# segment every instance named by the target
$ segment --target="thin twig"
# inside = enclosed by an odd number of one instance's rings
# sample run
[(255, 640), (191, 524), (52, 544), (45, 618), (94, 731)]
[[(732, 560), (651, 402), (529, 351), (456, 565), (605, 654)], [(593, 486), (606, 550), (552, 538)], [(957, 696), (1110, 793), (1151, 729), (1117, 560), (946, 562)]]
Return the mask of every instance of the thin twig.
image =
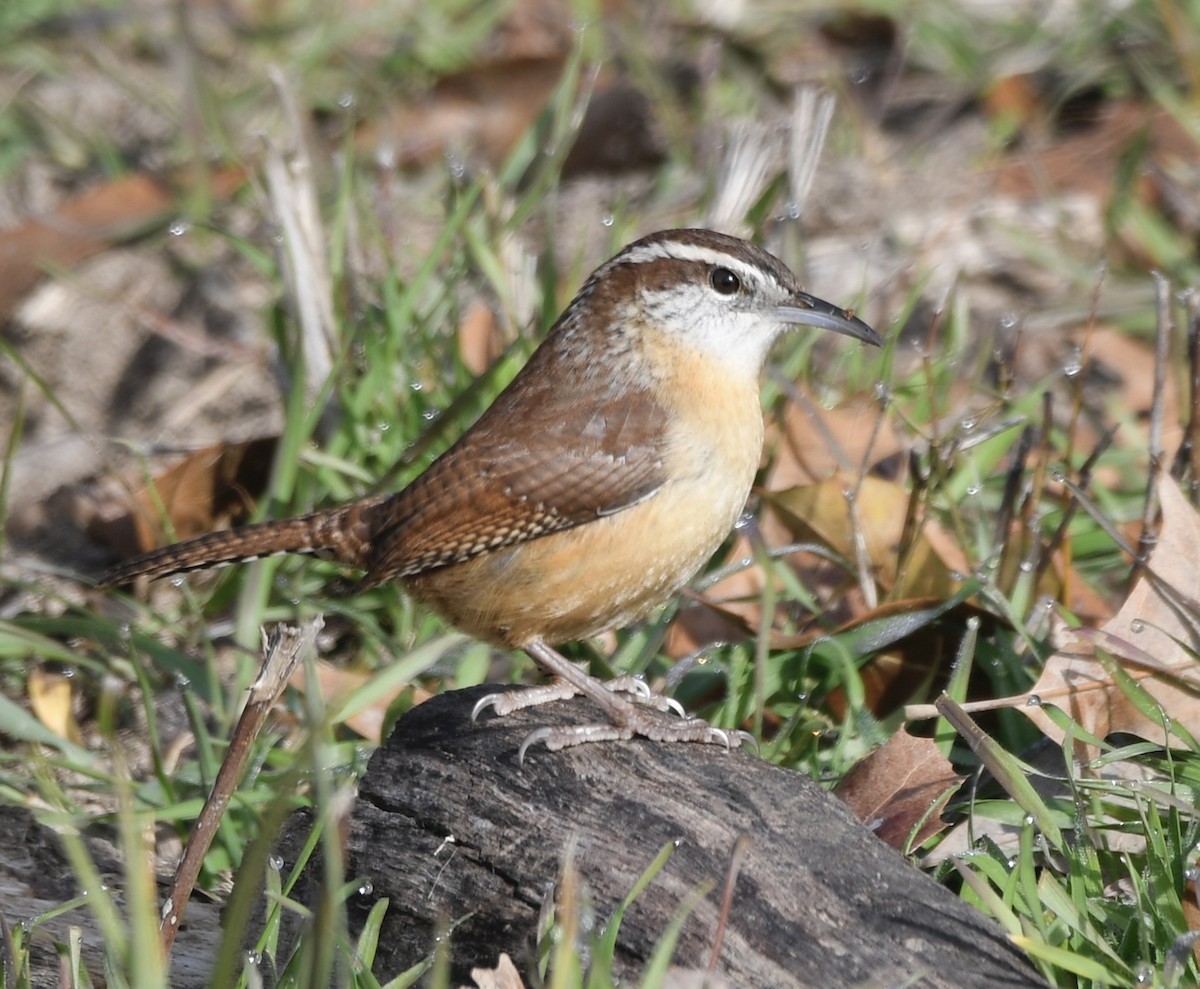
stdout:
[(216, 834), (220, 821), (246, 766), (253, 746), (269, 713), (288, 683), (292, 673), (307, 650), (315, 650), (316, 637), (323, 625), (323, 619), (318, 616), (301, 628), (279, 625), (274, 628), (264, 645), (266, 655), (258, 676), (249, 689), (247, 700), (205, 805), (194, 823), (162, 910), (160, 934), (164, 955), (168, 956), (205, 857)]
[(750, 845), (750, 837), (746, 834), (741, 834), (735, 841), (732, 849), (721, 901), (719, 916), (708, 967), (708, 972), (715, 972), (719, 961), (721, 947), (731, 911), (735, 886)]
[(1189, 477), (1188, 492), (1193, 503), (1200, 486), (1200, 292), (1193, 288), (1186, 291), (1185, 302), (1187, 317), (1186, 344), (1189, 367), (1190, 408), (1188, 421), (1183, 440), (1177, 453), (1173, 474), (1179, 480), (1187, 469)]
[(1140, 537), (1130, 576), (1130, 583), (1136, 581), (1157, 540), (1157, 532), (1154, 525), (1157, 514), (1157, 483), (1161, 473), (1164, 454), (1162, 446), (1166, 365), (1170, 338), (1173, 326), (1170, 281), (1163, 275), (1155, 271), (1156, 319), (1155, 358), (1149, 428), (1149, 466)]

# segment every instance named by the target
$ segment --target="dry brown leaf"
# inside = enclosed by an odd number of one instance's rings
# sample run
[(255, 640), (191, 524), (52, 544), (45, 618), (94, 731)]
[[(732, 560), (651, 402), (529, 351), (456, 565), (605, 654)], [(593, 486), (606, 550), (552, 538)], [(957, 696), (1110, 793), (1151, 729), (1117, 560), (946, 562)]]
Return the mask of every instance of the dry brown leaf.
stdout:
[[(439, 80), (424, 100), (392, 109), (380, 122), (364, 122), (356, 136), (356, 146), (372, 155), (390, 158), (403, 167), (417, 167), (437, 159), (449, 152), (499, 165), (534, 124), (561, 81), (566, 64), (565, 54), (541, 54), (506, 58), (483, 63)], [(589, 101), (561, 170), (566, 177), (597, 172), (623, 172), (661, 162), (665, 154), (652, 103), (637, 89), (609, 71), (590, 81)], [(676, 88), (687, 89), (687, 73)]]
[[(53, 216), (43, 219), (34, 219), (0, 232), (0, 324), (7, 319), (23, 296), (38, 283), (48, 270), (70, 267), (103, 251), (113, 243), (126, 240), (166, 221), (175, 210), (176, 195), (167, 184), (146, 175), (130, 175), (95, 185), (63, 203)], [(245, 178), (241, 170), (227, 169), (210, 177), (213, 195), (222, 198), (229, 195)]]
[(479, 66), (440, 80), (426, 99), (416, 104), (396, 108), (380, 122), (364, 123), (356, 138), (357, 147), (376, 156), (384, 151), (401, 167), (417, 166), (439, 158), (449, 150), (468, 155), (476, 154), (493, 163), (501, 162), (536, 119), (561, 78), (566, 59), (561, 56), (510, 59)]
[(1024, 130), (1032, 129), (1036, 132), (1043, 130), (1046, 124), (1046, 110), (1033, 77), (1026, 74), (1009, 74), (993, 80), (982, 95), (981, 106), (987, 115), (1002, 125), (1018, 125)]
[(135, 494), (133, 507), (116, 516), (96, 519), (89, 526), (90, 533), (125, 555), (143, 552), (164, 544), (168, 539), (161, 520), (164, 509), (176, 538), (181, 539), (203, 534), (246, 517), (268, 482), (278, 437), (264, 437), (238, 443), (217, 444), (197, 450), (158, 476), (153, 483), (153, 488), (144, 488)]
[(457, 340), (460, 357), (469, 371), (476, 376), (482, 375), (504, 352), (505, 347), (495, 315), (491, 308), (477, 301), (468, 309), (458, 328)]
[(822, 481), (839, 472), (850, 472), (864, 464), (874, 465), (904, 449), (903, 440), (887, 418), (875, 428), (881, 413), (879, 402), (860, 399), (827, 410), (813, 402), (803, 408), (795, 402), (788, 405), (781, 428), (773, 427), (767, 443), (777, 451), (764, 486), (769, 490), (776, 491)]
[(863, 478), (856, 497), (857, 527), (846, 494), (858, 481), (840, 474), (824, 481), (766, 495), (765, 501), (787, 527), (795, 541), (819, 541), (852, 562), (857, 559), (855, 536), (861, 538), (874, 580), (896, 597), (948, 597), (970, 570), (968, 560), (936, 523), (928, 522), (908, 555), (900, 583), (896, 583), (899, 548), (910, 496), (900, 484), (878, 478)]
[(901, 851), (918, 847), (947, 826), (940, 816), (940, 808), (963, 779), (939, 750), (932, 739), (915, 737), (902, 728), (884, 744), (862, 759), (843, 780), (836, 791), (861, 821), (869, 826), (882, 841)]
[[(1193, 878), (1185, 878), (1185, 886), (1184, 895), (1181, 900), (1185, 922), (1189, 931), (1195, 931), (1200, 930), (1200, 882)], [(1194, 958), (1200, 965), (1200, 942), (1195, 942), (1192, 949)], [(1193, 863), (1193, 870), (1188, 870), (1194, 874), (1194, 870), (1200, 867), (1200, 860)]]
[(1041, 708), (1042, 703), (1058, 706), (1089, 732), (1101, 738), (1122, 730), (1159, 743), (1165, 741), (1162, 721), (1144, 716), (1116, 683), (1096, 654), (1097, 647), (1115, 659), (1127, 675), (1161, 707), (1164, 717), (1195, 735), (1200, 735), (1200, 666), (1194, 653), (1200, 649), (1200, 627), (1179, 601), (1200, 601), (1200, 517), (1171, 478), (1164, 478), (1157, 487), (1164, 516), (1151, 566), (1160, 581), (1144, 576), (1139, 579), (1118, 613), (1099, 630), (1074, 630), (1072, 643), (1051, 656), (1031, 693), (1013, 701), (1047, 735), (1060, 743), (1065, 735)]
[[(761, 567), (752, 564), (730, 574), (708, 587), (704, 592), (701, 605), (683, 608), (669, 628), (664, 645), (664, 652), (673, 658), (685, 656), (713, 643), (734, 642), (744, 639), (760, 627), (762, 618), (761, 601), (765, 578)], [(747, 538), (739, 533), (725, 559), (726, 564), (751, 558), (754, 553)]]
[[(471, 976), (475, 984), (476, 989), (524, 989), (524, 984), (512, 960), (506, 953), (502, 953), (495, 969), (474, 968), (471, 972)], [(473, 989), (465, 986), (461, 989)]]
[[(370, 679), (374, 674), (347, 670), (318, 659), (316, 666), (319, 689), (329, 709), (337, 710), (350, 695)], [(411, 687), (406, 684), (382, 696), (375, 704), (363, 709), (344, 722), (350, 728), (366, 739), (377, 744), (382, 744), (382, 734), (388, 709), (395, 698)], [(289, 684), (301, 692), (306, 689), (305, 668), (299, 667), (290, 679)], [(419, 688), (414, 688), (414, 703), (421, 703), (430, 696), (428, 692)]]
[(73, 712), (73, 690), (70, 678), (59, 673), (52, 673), (36, 665), (30, 670), (27, 681), (27, 691), (33, 713), (45, 726), (59, 736), (77, 745), (82, 744), (82, 738)]
[[(1092, 127), (1073, 132), (1044, 149), (1020, 148), (996, 173), (996, 189), (1003, 194), (1021, 198), (1040, 198), (1054, 192), (1071, 194), (1088, 193), (1105, 201), (1112, 195), (1123, 156), (1134, 141), (1144, 135), (1148, 141), (1147, 154), (1150, 160), (1165, 168), (1177, 160), (1195, 160), (1196, 142), (1169, 110), (1132, 100), (1114, 101), (1104, 105)], [(1152, 181), (1151, 169), (1143, 169), (1145, 181)], [(1143, 189), (1151, 195), (1154, 189)]]

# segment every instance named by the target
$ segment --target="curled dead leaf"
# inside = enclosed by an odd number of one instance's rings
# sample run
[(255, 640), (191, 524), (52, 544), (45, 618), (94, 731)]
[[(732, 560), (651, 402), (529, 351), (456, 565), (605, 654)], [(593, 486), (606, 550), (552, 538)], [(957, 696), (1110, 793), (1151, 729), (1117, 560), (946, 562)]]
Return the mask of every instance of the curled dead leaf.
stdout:
[[(1140, 578), (1117, 614), (1099, 630), (1075, 630), (1070, 641), (1050, 657), (1030, 694), (1011, 699), (1044, 734), (1061, 743), (1064, 733), (1042, 708), (1049, 703), (1060, 707), (1088, 732), (1100, 738), (1119, 730), (1163, 744), (1166, 723), (1180, 726), (1194, 736), (1200, 735), (1200, 626), (1195, 608), (1200, 598), (1200, 517), (1173, 480), (1165, 477), (1158, 488), (1164, 518), (1149, 573)], [(1135, 690), (1146, 695), (1139, 705)], [(1100, 651), (1117, 664), (1111, 667)]]
[(901, 851), (917, 847), (949, 825), (940, 817), (940, 809), (965, 778), (956, 772), (932, 739), (915, 737), (902, 728), (884, 744), (859, 761), (835, 790), (861, 821), (869, 826), (882, 841)]

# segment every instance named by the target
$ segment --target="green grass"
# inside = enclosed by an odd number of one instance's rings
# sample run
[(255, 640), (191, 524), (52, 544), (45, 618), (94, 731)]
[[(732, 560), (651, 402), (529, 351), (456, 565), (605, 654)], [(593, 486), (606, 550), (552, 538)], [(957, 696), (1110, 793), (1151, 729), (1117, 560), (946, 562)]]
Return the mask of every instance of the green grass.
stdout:
[[(260, 626), (323, 614), (338, 638), (336, 658), (371, 677), (337, 710), (291, 695), (292, 722), (258, 739), (249, 772), (223, 820), (200, 881), (211, 890), (233, 875), (241, 892), (265, 875), (272, 909), (253, 955), (230, 936), (217, 959), (220, 986), (273, 962), (284, 914), (306, 911), (289, 897), (295, 877), (273, 869), (270, 843), (287, 812), (306, 806), (327, 832), (368, 752), (342, 725), (351, 714), (408, 682), (390, 715), (411, 705), (416, 687), (440, 690), (478, 684), (500, 669), (516, 680), (532, 675), (529, 663), (462, 640), (392, 586), (345, 599), (328, 596), (337, 568), (312, 560), (263, 561), (142, 603), (117, 596), (103, 609), (73, 593), (9, 584), (0, 590), (37, 593), (37, 607), (9, 609), (0, 631), (0, 800), (35, 807), (41, 819), (60, 826), (85, 904), (104, 935), (109, 985), (165, 985), (154, 943), (158, 915), (143, 847), (147, 827), (166, 824), (185, 835), (220, 766), (245, 688), (257, 669)], [(405, 483), (459, 435), (516, 372), (588, 269), (582, 259), (557, 270), (554, 215), (566, 200), (558, 179), (574, 124), (576, 82), (617, 51), (581, 5), (579, 41), (564, 82), (534, 129), (497, 168), (466, 175), (433, 168), (418, 178), (439, 228), (435, 246), (422, 257), (395, 256), (377, 209), (379, 171), (344, 142), (341, 162), (312, 162), (325, 237), (328, 299), (336, 333), (329, 378), (313, 381), (297, 332), (297, 308), (269, 232), (248, 238), (203, 200), (181, 204), (196, 237), (250, 268), (276, 293), (267, 318), (287, 374), (286, 424), (262, 515), (276, 517)], [(987, 775), (949, 813), (1012, 824), (1016, 842), (1003, 846), (986, 832), (937, 876), (1003, 924), (1055, 987), (1182, 986), (1197, 982), (1183, 909), (1200, 835), (1195, 808), (1200, 769), (1195, 749), (1111, 739), (1095, 767), (1077, 767), (1067, 746), (1054, 797), (1044, 797), (1025, 758), (1038, 733), (1018, 711), (998, 712), (970, 747), (939, 722), (937, 737), (964, 767)], [(882, 413), (912, 440), (914, 507), (940, 522), (969, 559), (966, 591), (996, 620), (969, 626), (955, 597), (934, 604), (916, 626), (964, 643), (945, 688), (952, 699), (1027, 691), (1050, 648), (1042, 594), (1016, 535), (996, 530), (1009, 468), (1041, 498), (1023, 536), (1042, 546), (1059, 532), (1081, 574), (1102, 593), (1118, 596), (1128, 565), (1103, 527), (1082, 511), (1067, 519), (1054, 474), (1074, 479), (1091, 452), (1062, 414), (1024, 451), (1023, 427), (1043, 425), (1043, 392), (1053, 389), (1059, 414), (1087, 384), (1080, 374), (1005, 389), (975, 342), (987, 334), (952, 297), (941, 315), (944, 345), (915, 361), (894, 342), (880, 354), (849, 350), (812, 382), (811, 340), (788, 340), (774, 360), (787, 379), (804, 381), (823, 403), (874, 392)], [(291, 96), (301, 108), (369, 120), (391, 92), (417, 92), (439, 73), (466, 65), (496, 16), (487, 4), (413, 5), (405, 43), (367, 59), (359, 53), (379, 24), (368, 10), (340, 20), (300, 3), (282, 5), (269, 31), (235, 37), (245, 63), (222, 73), (187, 31), (117, 17), (99, 36), (117, 51), (144, 47), (199, 59), (195, 109), (169, 156), (186, 166), (202, 147), (238, 156), (258, 112), (277, 103), (262, 65), (284, 62)], [(763, 756), (831, 783), (900, 725), (899, 712), (873, 712), (862, 671), (878, 653), (916, 629), (886, 616), (794, 649), (768, 653), (765, 637), (716, 649), (677, 686), (683, 701), (725, 693), (701, 713), (719, 726), (763, 729)], [(1147, 91), (1173, 114), (1186, 114), (1200, 30), (1194, 15), (1139, 2), (1121, 16), (1083, 17), (1078, 32), (1019, 22), (981, 25), (952, 4), (880, 5), (911, 30), (910, 64), (976, 96), (1014, 61), (1062, 65), (1060, 98), (1097, 86), (1108, 96)], [(1109, 218), (1115, 258), (1104, 289), (1146, 301), (1124, 318), (1142, 331), (1155, 323), (1145, 267), (1129, 264), (1118, 240), (1187, 285), (1196, 279), (1195, 247), (1159, 212), (1120, 191)], [(450, 985), (444, 945), (413, 973), (369, 973), (385, 903), (354, 938), (340, 921), (321, 925), (281, 973), (279, 985), (305, 985), (313, 968), (351, 986)], [(651, 190), (615, 208), (605, 236), (613, 250), (633, 237), (651, 214), (681, 225), (699, 222), (713, 193), (685, 144), (675, 143)], [(103, 135), (82, 134), (13, 100), (0, 105), (0, 174), (6, 176), (70, 143), (106, 172), (115, 153)], [(566, 868), (559, 910), (542, 933), (545, 985), (606, 987), (619, 911), (597, 935), (589, 971), (571, 949), (581, 925)], [(43, 18), (82, 15), (81, 5), (18, 3), (0, 15), (0, 60), (22, 72), (67, 72), (68, 53)], [(56, 738), (22, 704), (30, 665), (69, 667), (88, 706), (86, 747)], [(510, 348), (491, 372), (476, 380), (463, 363), (453, 333), (471, 300), (488, 299), (509, 319), (523, 294), (536, 296), (531, 324), (509, 324)], [(1105, 516), (1120, 522), (1139, 518), (1147, 473), (1147, 452), (1125, 441), (1100, 455), (1105, 481), (1088, 489)], [(658, 651), (674, 609), (622, 635), (612, 657), (586, 642), (571, 651), (598, 673), (619, 670), (666, 677), (672, 666)], [(718, 133), (722, 110), (763, 102), (748, 66), (769, 42), (751, 36), (721, 61), (708, 108), (694, 108), (696, 130)], [(1097, 276), (1095, 261), (1012, 234), (1028, 259), (1059, 276), (1085, 312)], [(799, 630), (813, 596), (788, 569), (758, 554), (778, 579), (764, 605), (778, 635)], [(104, 888), (76, 827), (104, 826), (127, 853), (121, 905)], [(9, 985), (31, 984), (20, 963), (48, 915), (13, 929)], [(515, 271), (502, 245), (517, 230), (530, 237), (538, 272)], [(162, 714), (178, 709), (196, 742), (182, 757), (171, 750)], [(1096, 780), (1094, 771), (1125, 760), (1142, 768), (1149, 781)], [(144, 739), (149, 765), (132, 768), (118, 756), (129, 731)], [(360, 880), (349, 876), (319, 907), (336, 919)], [(679, 928), (670, 926), (642, 984), (656, 985)], [(27, 422), (20, 414), (4, 430), (5, 467), (12, 465)], [(336, 843), (315, 839), (305, 852), (340, 874)], [(70, 942), (63, 944), (72, 986), (94, 983)], [(779, 203), (768, 197), (755, 207), (757, 233), (770, 233)], [(840, 147), (858, 142), (858, 126), (842, 117), (831, 140)], [(763, 404), (775, 416), (785, 397), (768, 379)], [(266, 198), (251, 188), (237, 205), (266, 213)], [(0, 516), (12, 499), (7, 468), (0, 484)], [(1012, 139), (1007, 123), (995, 122), (997, 147)], [(923, 282), (916, 277), (908, 308), (917, 311)], [(246, 894), (235, 891), (233, 910), (251, 910)], [(347, 90), (358, 99), (351, 110), (335, 109)], [(648, 52), (632, 50), (629, 60), (652, 65)], [(27, 398), (43, 387), (23, 375)], [(845, 560), (847, 589), (857, 577)]]

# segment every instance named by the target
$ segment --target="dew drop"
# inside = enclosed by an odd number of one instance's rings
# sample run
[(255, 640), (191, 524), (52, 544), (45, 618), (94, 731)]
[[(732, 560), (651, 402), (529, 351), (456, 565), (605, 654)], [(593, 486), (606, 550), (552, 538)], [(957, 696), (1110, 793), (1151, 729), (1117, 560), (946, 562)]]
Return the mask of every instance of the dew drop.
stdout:
[(1036, 819), (1033, 814), (1026, 814), (1023, 818), (1023, 822), (1026, 826), (1030, 826), (1034, 825)]
[(1031, 693), (1026, 700), (1026, 707), (1039, 707), (1043, 704), (1039, 694)]
[(614, 224), (615, 220), (614, 216), (611, 214), (605, 214), (601, 220), (603, 226), (611, 228)]
[(337, 104), (343, 109), (352, 109), (356, 104), (356, 95), (351, 91), (343, 91), (337, 98)]
[(285, 864), (282, 856), (278, 854), (271, 854), (267, 861), (268, 867), (274, 871), (278, 872), (282, 870)]
[(180, 219), (176, 219), (169, 224), (168, 231), (172, 236), (179, 237), (186, 235), (191, 230), (191, 225), (188, 221)]
[(360, 884), (357, 891), (360, 896), (369, 896), (374, 892), (373, 884), (370, 880), (366, 880)]
[(1145, 629), (1145, 621), (1139, 618), (1135, 618), (1130, 623), (1130, 631), (1134, 634), (1141, 634)]

